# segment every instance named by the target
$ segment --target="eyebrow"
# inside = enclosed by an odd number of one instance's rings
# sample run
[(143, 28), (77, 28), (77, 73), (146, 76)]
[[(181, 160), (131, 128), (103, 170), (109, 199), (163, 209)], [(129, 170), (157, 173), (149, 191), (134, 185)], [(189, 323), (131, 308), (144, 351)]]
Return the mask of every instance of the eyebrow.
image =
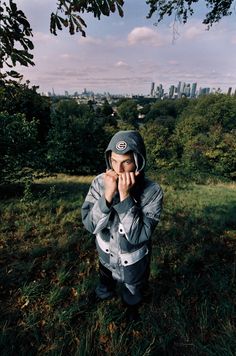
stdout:
[(119, 163), (123, 163), (127, 161), (129, 161), (134, 162), (133, 158), (128, 158), (122, 161), (117, 161), (115, 158), (111, 157), (111, 160)]

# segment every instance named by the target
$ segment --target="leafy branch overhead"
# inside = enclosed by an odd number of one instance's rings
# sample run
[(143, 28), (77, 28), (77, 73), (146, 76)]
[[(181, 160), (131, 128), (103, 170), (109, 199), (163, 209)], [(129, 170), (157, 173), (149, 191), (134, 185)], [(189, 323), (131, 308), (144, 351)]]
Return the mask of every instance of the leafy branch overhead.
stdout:
[[(34, 65), (33, 56), (34, 55), (29, 52), (35, 47), (30, 39), (33, 36), (31, 27), (23, 11), (17, 9), (17, 5), (11, 0), (10, 0), (8, 6), (6, 2), (0, 3), (0, 41), (1, 45), (0, 52), (0, 69), (2, 69), (4, 64), (9, 68), (13, 68), (18, 63), (24, 66)], [(19, 79), (19, 74), (13, 70), (9, 70), (11, 71), (6, 71), (6, 75), (10, 75), (12, 77), (18, 77)]]
[(56, 13), (51, 13), (50, 30), (52, 34), (57, 35), (57, 30), (61, 30), (65, 27), (68, 27), (71, 35), (75, 34), (75, 32), (81, 32), (82, 36), (87, 36), (84, 29), (88, 26), (80, 15), (82, 13), (93, 13), (94, 17), (100, 19), (101, 15), (108, 16), (113, 13), (117, 10), (120, 16), (123, 17), (123, 10), (124, 0), (101, 0), (97, 1), (91, 0), (59, 0), (57, 6)]
[[(175, 1), (167, 0), (146, 0), (146, 2), (149, 6), (149, 13), (147, 17), (150, 18), (155, 14), (157, 15), (157, 21), (161, 22), (165, 17), (173, 15), (175, 20), (179, 21), (182, 23), (186, 23), (190, 17), (194, 14), (194, 7), (200, 0), (173, 0)], [(208, 29), (215, 23), (219, 22), (224, 16), (228, 16), (232, 14), (231, 8), (235, 0), (205, 0), (205, 5), (208, 11), (202, 21), (203, 24), (208, 25)]]

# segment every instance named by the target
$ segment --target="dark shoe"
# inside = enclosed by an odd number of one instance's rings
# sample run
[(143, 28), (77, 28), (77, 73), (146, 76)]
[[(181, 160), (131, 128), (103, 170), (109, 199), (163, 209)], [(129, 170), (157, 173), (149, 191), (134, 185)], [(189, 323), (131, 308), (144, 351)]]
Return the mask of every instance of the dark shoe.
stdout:
[(86, 296), (86, 303), (90, 305), (97, 304), (102, 301), (102, 299), (98, 297), (95, 291), (92, 291), (91, 293)]
[(100, 298), (97, 294), (95, 290), (90, 293), (90, 294), (86, 296), (86, 303), (89, 304), (97, 304), (105, 300), (109, 300), (113, 298), (114, 296), (114, 294), (107, 296), (109, 297), (104, 298)]
[(126, 321), (129, 323), (133, 322), (137, 322), (141, 320), (140, 317), (139, 311), (137, 306), (128, 306), (126, 312)]

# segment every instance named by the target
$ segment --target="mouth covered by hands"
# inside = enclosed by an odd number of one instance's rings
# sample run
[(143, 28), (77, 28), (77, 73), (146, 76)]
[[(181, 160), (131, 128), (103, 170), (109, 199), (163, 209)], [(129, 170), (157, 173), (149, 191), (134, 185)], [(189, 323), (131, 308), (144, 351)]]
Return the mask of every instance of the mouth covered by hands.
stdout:
[(116, 192), (118, 191), (120, 196), (120, 201), (122, 201), (128, 197), (130, 193), (130, 189), (134, 186), (136, 177), (137, 176), (139, 175), (139, 172), (123, 172), (118, 174), (114, 171), (110, 169), (105, 172), (104, 176), (105, 198), (108, 203), (112, 203), (111, 202)]

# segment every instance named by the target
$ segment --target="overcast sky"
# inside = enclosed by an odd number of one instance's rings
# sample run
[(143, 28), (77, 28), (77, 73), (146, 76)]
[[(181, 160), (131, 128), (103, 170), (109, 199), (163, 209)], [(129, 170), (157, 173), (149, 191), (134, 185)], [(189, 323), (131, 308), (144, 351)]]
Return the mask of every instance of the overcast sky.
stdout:
[(35, 46), (34, 53), (35, 67), (19, 68), (25, 79), (30, 80), (31, 85), (38, 85), (40, 92), (54, 91), (61, 94), (66, 90), (70, 93), (81, 92), (85, 89), (98, 93), (109, 92), (113, 94), (149, 94), (152, 81), (157, 85), (161, 82), (167, 92), (171, 84), (177, 85), (180, 80), (189, 83), (197, 82), (199, 87), (221, 88), (224, 92), (231, 86), (235, 91), (236, 87), (236, 14), (223, 20), (208, 31), (201, 23), (201, 18), (204, 13), (203, 6), (196, 8), (196, 13), (186, 25), (178, 25), (178, 35), (173, 44), (173, 29), (170, 18), (157, 26), (153, 26), (156, 20), (155, 15), (150, 19), (146, 18), (148, 8), (144, 0), (126, 0), (124, 10), (126, 15), (121, 19), (118, 14), (113, 14), (108, 18), (103, 17), (100, 21), (90, 16), (82, 15), (88, 26), (86, 31), (87, 37), (83, 38), (80, 34), (69, 35), (66, 28), (56, 36), (52, 35), (49, 29), (50, 13), (56, 9), (56, 0), (15, 0), (19, 7), (24, 11), (30, 22), (34, 33), (33, 41)]

